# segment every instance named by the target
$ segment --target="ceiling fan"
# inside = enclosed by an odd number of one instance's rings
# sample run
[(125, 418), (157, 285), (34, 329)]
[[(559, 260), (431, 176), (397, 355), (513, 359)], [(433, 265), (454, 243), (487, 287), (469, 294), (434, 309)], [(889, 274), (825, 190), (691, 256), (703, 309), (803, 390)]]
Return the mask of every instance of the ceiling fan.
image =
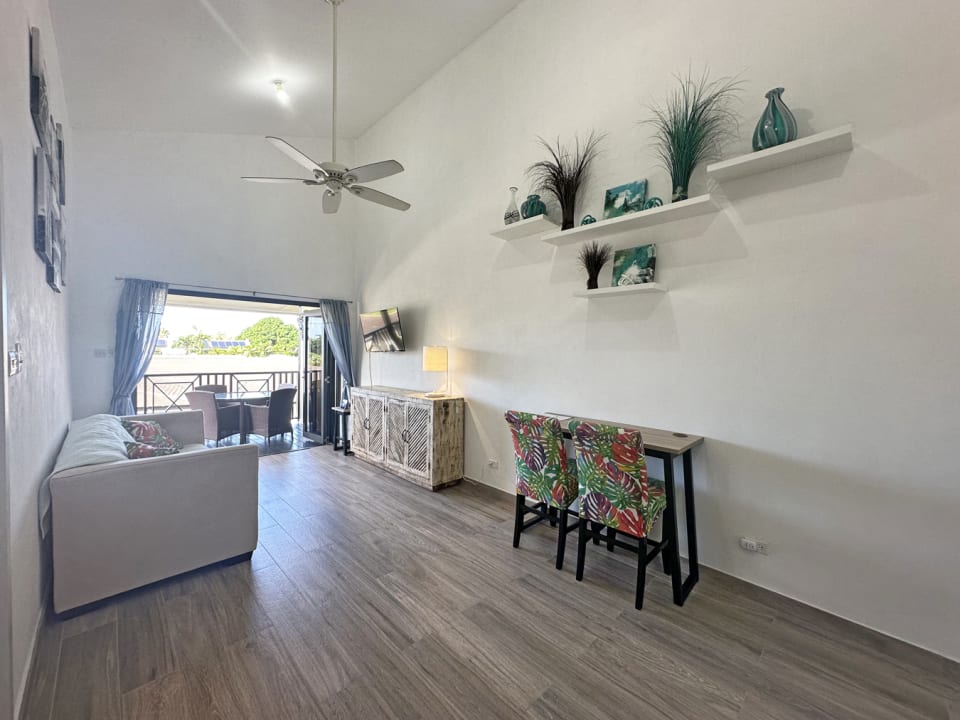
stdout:
[(308, 186), (323, 187), (322, 208), (324, 213), (336, 213), (340, 206), (342, 190), (359, 197), (403, 212), (410, 208), (410, 204), (393, 196), (359, 184), (377, 180), (402, 172), (405, 168), (396, 160), (388, 160), (351, 168), (336, 162), (338, 37), (337, 32), (337, 8), (344, 0), (324, 0), (332, 6), (333, 14), (332, 116), (332, 161), (318, 163), (279, 137), (269, 136), (265, 137), (272, 145), (312, 173), (314, 178), (262, 177), (243, 177), (242, 179), (255, 182), (278, 183), (301, 183)]

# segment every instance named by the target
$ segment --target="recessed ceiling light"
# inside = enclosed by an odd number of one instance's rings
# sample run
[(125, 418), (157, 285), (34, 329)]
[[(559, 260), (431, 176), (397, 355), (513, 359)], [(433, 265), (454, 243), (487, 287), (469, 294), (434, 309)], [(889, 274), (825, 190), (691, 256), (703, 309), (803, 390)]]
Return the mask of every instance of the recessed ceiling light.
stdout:
[(290, 97), (285, 88), (283, 80), (278, 79), (273, 81), (277, 99), (280, 103), (285, 105), (289, 103)]

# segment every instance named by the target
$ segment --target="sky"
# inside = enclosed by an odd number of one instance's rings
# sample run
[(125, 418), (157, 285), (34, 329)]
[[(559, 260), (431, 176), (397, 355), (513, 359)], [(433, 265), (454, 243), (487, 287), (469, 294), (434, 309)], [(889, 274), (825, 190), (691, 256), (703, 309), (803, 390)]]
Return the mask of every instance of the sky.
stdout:
[(197, 308), (169, 305), (164, 309), (162, 328), (168, 329), (172, 340), (198, 331), (215, 336), (219, 333), (231, 338), (264, 317), (275, 316), (296, 327), (297, 323), (297, 316), (292, 314), (251, 312), (205, 308)]

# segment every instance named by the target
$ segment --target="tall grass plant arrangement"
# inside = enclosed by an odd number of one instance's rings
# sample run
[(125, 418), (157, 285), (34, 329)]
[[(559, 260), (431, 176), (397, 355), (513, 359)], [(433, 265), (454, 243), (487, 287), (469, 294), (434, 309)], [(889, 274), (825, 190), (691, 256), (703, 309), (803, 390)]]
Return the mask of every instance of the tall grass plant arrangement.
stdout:
[(669, 93), (664, 104), (650, 108), (653, 116), (644, 122), (654, 127), (657, 153), (665, 169), (670, 173), (673, 187), (672, 200), (676, 202), (688, 198), (690, 178), (698, 164), (719, 158), (722, 146), (727, 142), (737, 138), (739, 126), (737, 114), (731, 108), (740, 89), (740, 82), (733, 78), (709, 79), (706, 69), (699, 79), (694, 79), (689, 71), (686, 77), (677, 76), (680, 85)]
[(549, 152), (550, 158), (535, 163), (527, 169), (527, 175), (539, 191), (554, 197), (560, 206), (562, 217), (562, 231), (574, 227), (577, 196), (588, 177), (591, 166), (600, 151), (600, 144), (606, 134), (592, 131), (584, 141), (577, 135), (572, 151), (561, 144), (559, 138), (553, 144), (539, 136), (539, 143)]

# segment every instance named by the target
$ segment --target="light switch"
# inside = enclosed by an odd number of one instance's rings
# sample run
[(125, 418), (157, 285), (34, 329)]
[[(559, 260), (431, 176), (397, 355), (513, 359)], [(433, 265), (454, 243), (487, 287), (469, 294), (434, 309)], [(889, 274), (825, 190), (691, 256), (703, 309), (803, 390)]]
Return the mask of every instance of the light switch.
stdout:
[(21, 372), (23, 364), (23, 358), (22, 347), (20, 343), (15, 343), (14, 348), (8, 351), (8, 375), (13, 376)]

